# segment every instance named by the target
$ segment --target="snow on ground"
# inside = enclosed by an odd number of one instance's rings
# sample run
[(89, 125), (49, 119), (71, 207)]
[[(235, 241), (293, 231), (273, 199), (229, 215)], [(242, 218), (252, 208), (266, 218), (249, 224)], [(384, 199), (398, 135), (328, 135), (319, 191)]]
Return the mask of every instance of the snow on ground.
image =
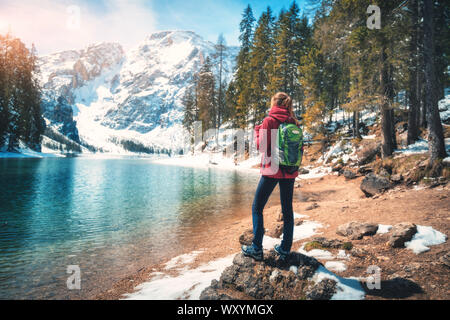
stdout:
[(417, 254), (431, 250), (428, 246), (441, 244), (445, 242), (447, 239), (446, 235), (434, 229), (430, 226), (425, 226), (417, 225), (417, 232), (414, 236), (411, 241), (405, 243), (405, 247), (411, 250)]
[[(312, 236), (318, 234), (317, 229), (321, 228), (322, 224), (312, 221), (305, 221), (298, 226), (294, 226), (293, 241), (295, 242)], [(272, 249), (276, 244), (280, 244), (282, 238), (282, 234), (279, 239), (267, 236), (264, 236), (263, 241), (263, 247), (266, 249)], [(301, 217), (308, 217), (304, 215), (294, 214), (294, 218)]]
[[(201, 251), (194, 251), (191, 253), (181, 255), (170, 260), (165, 266), (165, 270), (175, 270), (180, 271), (179, 275), (173, 276), (158, 272), (153, 273), (151, 280), (136, 287), (136, 292), (124, 295), (124, 298), (128, 300), (156, 300), (165, 299), (169, 300), (184, 299), (198, 300), (202, 291), (209, 286), (213, 279), (219, 279), (224, 269), (232, 264), (235, 254), (206, 263), (194, 269), (184, 268), (175, 268), (180, 264), (187, 264), (193, 261)], [(316, 283), (328, 278), (337, 281), (337, 288), (338, 292), (331, 298), (334, 300), (357, 300), (364, 299), (365, 294), (358, 279), (346, 279), (338, 276), (329, 270), (338, 272), (346, 270), (346, 264), (342, 261), (328, 261), (323, 268), (321, 265), (316, 272), (310, 279)], [(294, 241), (307, 238), (318, 233), (315, 231), (323, 225), (313, 221), (306, 221), (302, 225), (294, 227)], [(330, 257), (330, 260), (335, 258), (343, 259), (350, 259), (344, 250), (340, 250), (336, 258), (329, 252), (324, 250), (312, 250), (309, 252), (305, 252), (302, 247), (298, 252), (312, 256), (319, 251), (322, 255), (318, 258)], [(277, 239), (265, 236), (263, 242), (263, 246), (268, 249), (279, 243), (281, 239)], [(291, 272), (297, 273), (297, 268), (290, 268)]]
[(297, 180), (303, 180), (319, 178), (327, 175), (331, 173), (332, 171), (330, 167), (318, 166), (320, 167), (313, 168), (309, 166), (304, 168), (310, 172), (307, 174), (302, 174), (297, 177)]
[(136, 292), (124, 295), (126, 300), (175, 300), (179, 299), (186, 300), (198, 300), (202, 291), (211, 284), (212, 279), (218, 279), (225, 268), (232, 264), (233, 259), (235, 255), (233, 254), (226, 257), (218, 259), (202, 265), (195, 269), (187, 269), (183, 271), (177, 276), (163, 275), (159, 273), (151, 280), (136, 287)]
[(50, 158), (61, 157), (63, 156), (55, 153), (53, 153), (49, 152), (50, 149), (42, 148), (42, 152), (37, 152), (27, 148), (21, 148), (16, 152), (0, 152), (0, 158)]
[[(428, 152), (429, 148), (428, 147), (428, 141), (421, 139), (415, 143), (405, 147), (406, 148), (399, 149), (394, 152), (397, 156), (405, 155), (420, 154)], [(445, 144), (447, 152), (448, 154), (450, 151), (450, 138), (446, 138), (445, 140)]]
[(325, 264), (325, 268), (332, 271), (338, 272), (342, 272), (346, 270), (347, 268), (344, 262), (340, 261), (327, 261)]
[(325, 267), (321, 265), (311, 279), (313, 282), (317, 283), (325, 279), (331, 279), (337, 281), (337, 292), (332, 296), (331, 300), (361, 300), (365, 298), (365, 293), (358, 279), (347, 278), (343, 278), (336, 275)]
[[(199, 299), (201, 292), (210, 284), (213, 279), (218, 279), (223, 271), (227, 266), (231, 265), (235, 254), (206, 263), (195, 269), (183, 268), (175, 268), (181, 264), (188, 264), (194, 261), (195, 257), (203, 251), (193, 251), (193, 252), (175, 257), (165, 264), (165, 270), (177, 270), (182, 272), (177, 276), (171, 276), (160, 273), (153, 273), (151, 280), (136, 287), (136, 292), (125, 295), (125, 299), (138, 300), (169, 299), (167, 300), (184, 299)], [(322, 225), (312, 221), (305, 221), (302, 225), (294, 227), (294, 241), (306, 238), (316, 234), (316, 229)], [(263, 245), (265, 249), (272, 249), (275, 245), (280, 243), (280, 239), (264, 236), (263, 241)]]
[(393, 225), (387, 225), (379, 224), (378, 227), (377, 234), (385, 234), (389, 232), (391, 230), (392, 226)]
[(310, 217), (307, 215), (301, 214), (294, 212), (294, 219), (306, 218)]
[(234, 159), (230, 158), (223, 157), (221, 153), (198, 153), (200, 154), (190, 155), (192, 154), (187, 155), (167, 157), (161, 158), (154, 160), (154, 163), (166, 165), (182, 166), (186, 167), (203, 168), (213, 168), (231, 170), (239, 170), (251, 172), (258, 173), (260, 172), (259, 168), (251, 168), (260, 163), (260, 157), (254, 157), (239, 163), (237, 166), (234, 162)]
[(313, 249), (309, 251), (304, 250), (304, 246), (297, 251), (305, 255), (316, 258), (316, 259), (327, 260), (332, 260), (334, 259), (334, 255), (330, 252), (326, 250), (318, 249)]
[(316, 230), (323, 227), (323, 225), (317, 222), (313, 221), (304, 221), (303, 223), (298, 226), (295, 226), (294, 229), (293, 237), (293, 241), (298, 241), (312, 236), (317, 234), (321, 234)]
[(179, 268), (180, 265), (185, 265), (193, 262), (198, 255), (204, 251), (197, 250), (190, 253), (181, 255), (174, 258), (165, 264), (165, 269), (168, 270), (172, 269)]
[(445, 98), (439, 101), (438, 106), (440, 113), (441, 120), (444, 122), (448, 120), (450, 117), (450, 95), (448, 91), (449, 88), (447, 88), (447, 90)]

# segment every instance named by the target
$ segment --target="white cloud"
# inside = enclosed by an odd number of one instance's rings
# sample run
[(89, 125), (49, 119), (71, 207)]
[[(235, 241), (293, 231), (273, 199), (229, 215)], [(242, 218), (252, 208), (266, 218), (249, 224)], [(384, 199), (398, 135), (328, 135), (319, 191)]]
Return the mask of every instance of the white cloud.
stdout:
[[(4, 34), (10, 28), (14, 36), (20, 37), (28, 46), (35, 42), (39, 54), (43, 54), (62, 50), (82, 48), (91, 43), (100, 42), (118, 42), (127, 47), (143, 40), (145, 36), (155, 31), (156, 20), (153, 13), (143, 0), (126, 1), (122, 0), (107, 0), (100, 6), (93, 6), (85, 2), (78, 1), (32, 0), (9, 0), (0, 2), (0, 33)], [(70, 10), (74, 5), (80, 8), (79, 28), (77, 28), (77, 10)]]

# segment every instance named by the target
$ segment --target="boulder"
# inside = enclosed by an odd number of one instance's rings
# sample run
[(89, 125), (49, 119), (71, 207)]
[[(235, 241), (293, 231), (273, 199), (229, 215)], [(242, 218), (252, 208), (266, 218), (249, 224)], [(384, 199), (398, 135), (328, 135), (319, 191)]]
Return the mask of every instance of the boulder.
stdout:
[[(273, 250), (264, 252), (264, 261), (256, 261), (252, 258), (246, 257), (241, 253), (237, 254), (233, 260), (233, 264), (225, 269), (220, 277), (219, 281), (212, 281), (211, 285), (204, 290), (200, 296), (201, 300), (213, 299), (217, 300), (228, 299), (280, 299), (284, 300), (289, 299), (298, 300), (307, 297), (306, 289), (310, 283), (307, 279), (313, 275), (321, 264), (314, 258), (295, 252), (290, 253), (286, 258), (282, 259)], [(308, 292), (310, 299), (329, 299), (333, 295), (332, 284), (326, 283), (319, 286), (310, 287)]]
[(358, 163), (359, 165), (363, 165), (368, 163), (375, 159), (376, 156), (381, 154), (381, 143), (377, 142), (369, 142), (359, 151), (357, 153)]
[(275, 227), (267, 232), (267, 235), (274, 238), (280, 238), (280, 237), (283, 233), (283, 223), (278, 223)]
[(382, 193), (392, 187), (392, 185), (389, 179), (385, 177), (381, 177), (376, 175), (372, 173), (369, 173), (363, 180), (360, 186), (360, 188), (368, 198), (378, 194)]
[(343, 164), (339, 163), (338, 163), (332, 167), (332, 172), (340, 172), (343, 168)]
[(299, 167), (299, 174), (302, 175), (309, 174), (310, 172), (310, 171), (306, 169), (301, 167), (300, 169)]
[(411, 240), (416, 233), (417, 231), (417, 227), (415, 224), (404, 222), (405, 223), (400, 223), (396, 225), (394, 225), (390, 231), (390, 237), (388, 243), (391, 247), (396, 248), (404, 247), (405, 242), (407, 242)]
[(241, 245), (251, 245), (253, 240), (253, 231), (252, 229), (248, 229), (239, 237), (239, 241)]
[(361, 239), (365, 236), (370, 236), (376, 234), (376, 233), (378, 229), (378, 224), (369, 223), (353, 222), (349, 222), (349, 223), (342, 225), (340, 225), (337, 229), (336, 234), (348, 237), (353, 240), (357, 240)]
[(450, 251), (449, 251), (444, 254), (444, 255), (439, 258), (439, 261), (440, 263), (448, 268), (450, 268)]
[(394, 175), (393, 175), (390, 177), (391, 181), (398, 184), (399, 183), (403, 180), (403, 176), (400, 174), (396, 174)]
[(356, 178), (356, 174), (352, 171), (348, 170), (344, 170), (343, 174), (344, 176), (347, 180), (351, 180)]
[(365, 175), (369, 173), (373, 172), (373, 168), (371, 166), (367, 165), (365, 166), (360, 166), (358, 169), (358, 173), (363, 174), (361, 175)]
[(316, 203), (313, 203), (313, 204), (309, 206), (306, 208), (304, 209), (307, 211), (313, 210), (319, 207), (320, 206)]
[(337, 283), (335, 280), (329, 279), (325, 279), (312, 286), (308, 287), (306, 294), (306, 298), (309, 300), (330, 300), (333, 295), (337, 292)]

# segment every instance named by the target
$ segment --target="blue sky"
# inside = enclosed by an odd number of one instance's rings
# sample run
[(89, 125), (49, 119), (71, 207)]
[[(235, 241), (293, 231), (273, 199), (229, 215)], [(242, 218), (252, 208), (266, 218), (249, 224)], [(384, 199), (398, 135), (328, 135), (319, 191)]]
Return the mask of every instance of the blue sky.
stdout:
[[(197, 33), (206, 39), (215, 42), (219, 34), (223, 33), (229, 45), (238, 45), (239, 25), (242, 13), (248, 4), (252, 6), (256, 20), (269, 4), (277, 15), (282, 8), (287, 8), (292, 4), (292, 0), (265, 1), (223, 0), (106, 0), (19, 0), (0, 0), (0, 33), (5, 33), (9, 28), (17, 36), (30, 46), (34, 41), (40, 54), (44, 54), (62, 50), (81, 48), (91, 43), (107, 41), (120, 43), (126, 47), (131, 47), (143, 40), (145, 36), (153, 32), (163, 30), (189, 30)], [(68, 21), (73, 21), (74, 13), (72, 6), (77, 6), (79, 10), (78, 23), (76, 28), (68, 27)], [(305, 5), (306, 0), (297, 0), (301, 10), (307, 9)]]
[[(239, 29), (239, 24), (241, 20), (241, 14), (248, 4), (251, 4), (256, 20), (269, 4), (277, 15), (283, 7), (287, 8), (292, 4), (292, 0), (264, 1), (226, 0), (228, 1), (208, 0), (198, 0), (194, 1), (184, 0), (174, 0), (172, 1), (156, 1), (151, 5), (157, 14), (157, 21), (159, 29), (171, 29), (175, 28), (182, 29), (190, 29), (200, 34), (209, 40), (215, 41), (220, 33), (223, 33), (229, 45), (238, 45)], [(298, 5), (303, 5), (304, 1), (297, 1)]]

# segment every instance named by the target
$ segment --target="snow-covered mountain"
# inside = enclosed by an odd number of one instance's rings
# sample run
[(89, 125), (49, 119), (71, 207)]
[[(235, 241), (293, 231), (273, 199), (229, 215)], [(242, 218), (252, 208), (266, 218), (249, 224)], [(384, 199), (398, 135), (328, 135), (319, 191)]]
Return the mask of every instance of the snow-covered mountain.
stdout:
[[(189, 31), (165, 31), (152, 34), (136, 47), (126, 53), (119, 43), (104, 43), (92, 45), (83, 50), (62, 52), (40, 57), (41, 81), (44, 93), (44, 114), (52, 128), (75, 141), (79, 141), (107, 152), (123, 152), (122, 141), (133, 141), (149, 147), (164, 149), (176, 149), (181, 147), (184, 141), (181, 133), (182, 107), (181, 100), (186, 88), (207, 57), (214, 54), (214, 44)], [(226, 77), (230, 80), (238, 48), (234, 47), (227, 47), (225, 55)]]

